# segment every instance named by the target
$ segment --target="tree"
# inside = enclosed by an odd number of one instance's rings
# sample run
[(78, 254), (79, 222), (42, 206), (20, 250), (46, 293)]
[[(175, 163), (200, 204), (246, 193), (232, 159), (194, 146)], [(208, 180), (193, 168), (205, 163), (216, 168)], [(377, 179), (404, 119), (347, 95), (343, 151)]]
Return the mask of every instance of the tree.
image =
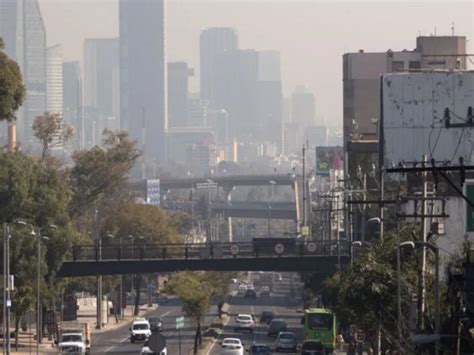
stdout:
[(22, 83), (22, 79), (20, 67), (3, 52), (4, 46), (3, 40), (0, 37), (0, 120), (6, 120), (10, 122), (15, 120), (15, 113), (22, 104), (25, 96), (25, 89)]
[(50, 149), (65, 144), (73, 135), (73, 127), (64, 123), (61, 114), (57, 113), (49, 113), (47, 112), (42, 115), (36, 117), (33, 124), (33, 131), (36, 138), (41, 142), (42, 148), (42, 160), (45, 159), (47, 154)]
[[(133, 242), (135, 252), (139, 255), (145, 252), (144, 245), (176, 243), (180, 241), (178, 234), (175, 229), (174, 223), (172, 219), (158, 208), (154, 206), (150, 205), (139, 204), (132, 201), (128, 201), (122, 205), (117, 207), (113, 213), (108, 216), (103, 225), (100, 231), (101, 235), (114, 234), (114, 240), (104, 238), (104, 244), (111, 243), (130, 246)], [(134, 278), (134, 282), (136, 294), (134, 314), (138, 316), (140, 300), (140, 290), (142, 282), (142, 275), (138, 275)], [(133, 235), (133, 239), (128, 237)], [(162, 252), (161, 250), (156, 252)]]
[[(387, 335), (397, 335), (397, 292), (396, 269), (396, 236), (392, 233), (386, 233), (385, 238), (381, 241), (376, 242), (360, 254), (351, 268), (335, 274), (326, 282), (323, 291), (323, 298), (335, 312), (341, 324), (357, 324), (366, 331), (367, 335), (374, 340), (380, 322)], [(401, 269), (401, 287), (402, 315), (408, 315), (413, 293), (417, 293), (418, 267), (419, 256), (414, 252), (403, 254)], [(434, 309), (434, 291), (432, 275), (427, 275), (427, 300), (429, 305), (428, 309)], [(401, 237), (402, 241), (411, 240), (413, 228), (406, 228)], [(408, 337), (407, 319), (403, 319), (403, 333)], [(428, 317), (433, 318), (433, 311)]]
[(128, 179), (129, 173), (139, 156), (139, 153), (136, 147), (136, 143), (130, 140), (126, 132), (119, 132), (115, 133), (106, 129), (103, 134), (103, 148), (96, 146), (88, 150), (84, 150), (78, 151), (73, 154), (73, 160), (75, 164), (71, 171), (70, 177), (72, 189), (74, 193), (73, 199), (70, 205), (70, 214), (72, 219), (76, 220), (80, 217), (89, 217), (98, 208), (105, 211), (107, 206), (111, 207), (121, 204), (125, 200), (131, 198), (128, 188)]
[(182, 309), (184, 314), (193, 320), (196, 325), (196, 330), (194, 344), (194, 354), (196, 354), (198, 347), (202, 342), (202, 337), (201, 333), (202, 321), (208, 311), (213, 291), (208, 279), (201, 274), (190, 272), (181, 272), (174, 275), (167, 285), (167, 292), (175, 294), (180, 298), (183, 303)]

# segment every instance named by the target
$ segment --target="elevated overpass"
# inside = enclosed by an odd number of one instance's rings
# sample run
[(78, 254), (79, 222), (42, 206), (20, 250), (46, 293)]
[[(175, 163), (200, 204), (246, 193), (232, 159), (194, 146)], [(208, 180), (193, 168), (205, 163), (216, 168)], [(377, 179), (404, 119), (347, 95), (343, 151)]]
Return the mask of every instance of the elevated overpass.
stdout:
[(281, 239), (275, 238), (267, 243), (212, 243), (190, 244), (161, 244), (134, 246), (129, 245), (123, 246), (108, 245), (100, 248), (88, 246), (78, 246), (73, 249), (71, 255), (62, 265), (57, 276), (64, 277), (78, 277), (100, 275), (110, 275), (167, 272), (191, 270), (192, 271), (276, 271), (308, 272), (317, 273), (328, 277), (337, 270), (344, 267), (348, 264), (350, 255), (349, 244), (345, 243), (327, 243), (290, 239)]
[(226, 218), (233, 217), (241, 218), (282, 219), (298, 221), (298, 216), (295, 202), (256, 202), (234, 201), (213, 201), (210, 206), (212, 214), (219, 213)]

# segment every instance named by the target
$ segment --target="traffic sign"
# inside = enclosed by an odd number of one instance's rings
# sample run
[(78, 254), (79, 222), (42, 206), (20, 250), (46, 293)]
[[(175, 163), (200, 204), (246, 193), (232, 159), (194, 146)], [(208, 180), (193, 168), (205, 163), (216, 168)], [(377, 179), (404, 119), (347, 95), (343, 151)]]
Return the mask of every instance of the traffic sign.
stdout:
[(281, 243), (279, 243), (275, 245), (275, 252), (280, 255), (281, 254), (284, 252), (284, 245)]
[(176, 318), (176, 329), (178, 330), (183, 328), (184, 326), (184, 317), (182, 316)]
[(310, 242), (309, 244), (308, 242), (307, 249), (310, 253), (312, 253), (316, 251), (316, 243), (312, 242)]
[(153, 353), (160, 354), (162, 350), (166, 347), (166, 339), (161, 333), (157, 332), (153, 332), (149, 338), (148, 341), (148, 346)]
[(231, 245), (230, 249), (230, 253), (233, 255), (237, 255), (239, 252), (239, 246), (236, 244), (232, 244), (234, 245)]
[(363, 330), (359, 329), (358, 329), (355, 334), (355, 338), (356, 342), (361, 343), (363, 343), (365, 340), (365, 332)]

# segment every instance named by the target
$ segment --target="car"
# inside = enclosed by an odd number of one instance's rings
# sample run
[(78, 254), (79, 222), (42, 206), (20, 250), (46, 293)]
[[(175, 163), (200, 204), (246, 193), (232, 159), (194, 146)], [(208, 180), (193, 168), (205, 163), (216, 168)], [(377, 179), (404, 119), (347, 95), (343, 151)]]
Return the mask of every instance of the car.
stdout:
[(151, 330), (150, 323), (144, 318), (138, 318), (133, 321), (133, 322), (130, 328), (129, 327), (130, 333), (130, 337), (131, 343), (135, 343), (135, 341), (139, 340), (144, 341), (148, 340), (151, 334)]
[(269, 324), (275, 317), (275, 313), (271, 311), (263, 311), (260, 316), (260, 323), (264, 323)]
[(300, 350), (300, 354), (303, 355), (326, 355), (326, 352), (323, 345), (320, 341), (316, 340), (306, 340), (302, 345)]
[(233, 278), (232, 280), (231, 278), (231, 283), (234, 284), (235, 284), (239, 281), (235, 278)]
[(255, 324), (252, 316), (248, 314), (238, 314), (236, 318), (235, 319), (236, 323), (237, 323), (235, 327), (235, 332), (242, 331), (247, 331), (253, 333), (253, 329)]
[(247, 286), (247, 290), (254, 290), (254, 285), (252, 284), (248, 284)]
[(238, 294), (240, 295), (244, 295), (246, 293), (247, 289), (247, 285), (243, 284), (240, 284), (238, 288)]
[(254, 343), (249, 347), (248, 352), (251, 355), (268, 355), (272, 354), (272, 350), (271, 349), (268, 345), (264, 344), (256, 344)]
[(243, 347), (240, 339), (238, 338), (224, 338), (221, 344), (221, 348), (220, 353), (222, 355), (243, 355), (244, 353)]
[(251, 298), (256, 299), (257, 296), (254, 290), (252, 289), (248, 289), (245, 294), (244, 297), (247, 298)]
[(288, 351), (293, 352), (293, 353), (297, 351), (297, 340), (296, 335), (292, 332), (280, 332), (277, 337), (277, 339), (275, 343), (275, 348), (277, 352)]
[(270, 296), (270, 294), (271, 292), (269, 287), (267, 286), (262, 286), (260, 289), (260, 296), (262, 297), (266, 297)]
[(149, 319), (148, 317), (149, 324), (150, 322), (150, 327), (152, 332), (156, 330), (157, 331), (162, 331), (162, 322), (160, 318), (156, 317), (150, 317)]
[[(156, 354), (156, 353), (152, 351), (148, 344), (149, 343), (145, 343), (143, 347), (142, 347), (140, 351), (140, 355), (147, 354)], [(168, 355), (166, 346), (159, 354), (160, 355)]]
[(268, 327), (267, 335), (270, 337), (277, 337), (280, 332), (287, 331), (287, 326), (286, 322), (282, 319), (273, 319), (269, 324), (269, 329)]

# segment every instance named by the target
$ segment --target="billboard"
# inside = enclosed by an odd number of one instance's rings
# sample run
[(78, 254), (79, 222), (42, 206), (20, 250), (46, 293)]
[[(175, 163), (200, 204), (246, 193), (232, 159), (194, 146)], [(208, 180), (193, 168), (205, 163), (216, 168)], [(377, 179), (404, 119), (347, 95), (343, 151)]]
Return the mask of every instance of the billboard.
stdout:
[(456, 165), (460, 157), (464, 158), (465, 165), (473, 163), (473, 149), (474, 127), (470, 122), (468, 115), (468, 108), (474, 106), (474, 71), (457, 71), (447, 72), (435, 72), (386, 74), (382, 76), (382, 108), (381, 125), (382, 139), (381, 152), (384, 165), (389, 167), (393, 163), (421, 161), (423, 156), (427, 155), (429, 161), (432, 157), (437, 161), (446, 161)]
[(316, 147), (316, 163), (315, 174), (319, 176), (328, 176), (331, 170), (343, 170), (343, 148), (340, 146), (333, 146), (331, 147)]
[(150, 180), (146, 180), (146, 200), (147, 204), (148, 204), (156, 206), (160, 206), (160, 180), (158, 179), (148, 179)]

